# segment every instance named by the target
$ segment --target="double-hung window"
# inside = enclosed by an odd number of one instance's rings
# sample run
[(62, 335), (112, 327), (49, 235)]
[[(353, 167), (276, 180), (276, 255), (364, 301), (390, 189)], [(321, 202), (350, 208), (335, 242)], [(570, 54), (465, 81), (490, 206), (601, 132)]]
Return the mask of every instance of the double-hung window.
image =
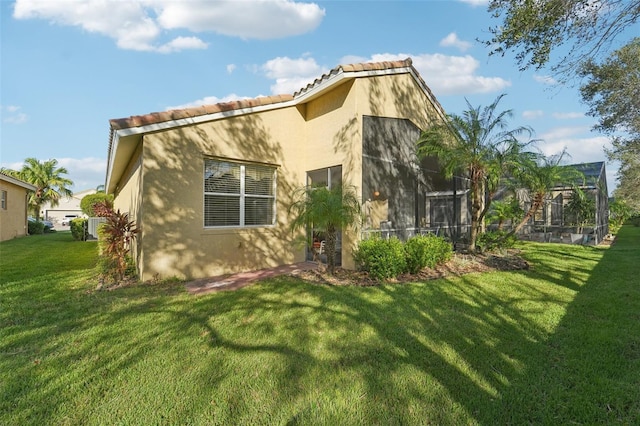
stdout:
[(273, 225), (275, 219), (276, 167), (264, 165), (245, 164), (213, 159), (205, 159), (204, 170), (204, 227), (237, 227)]

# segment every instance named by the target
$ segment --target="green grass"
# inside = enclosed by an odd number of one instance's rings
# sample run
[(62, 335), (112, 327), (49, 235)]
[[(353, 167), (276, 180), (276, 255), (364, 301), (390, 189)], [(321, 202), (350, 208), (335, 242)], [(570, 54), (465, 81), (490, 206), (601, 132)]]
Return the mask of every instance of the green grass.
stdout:
[(604, 248), (529, 243), (522, 246), (533, 267), (528, 271), (484, 273), (420, 283), (374, 287), (334, 287), (305, 283), (293, 278), (276, 278), (241, 290), (197, 297), (186, 294), (181, 284), (142, 285), (111, 291), (95, 291), (96, 243), (72, 241), (68, 232), (37, 236), (0, 243), (0, 424), (420, 424), (639, 424), (640, 412), (640, 228), (622, 227), (616, 246)]

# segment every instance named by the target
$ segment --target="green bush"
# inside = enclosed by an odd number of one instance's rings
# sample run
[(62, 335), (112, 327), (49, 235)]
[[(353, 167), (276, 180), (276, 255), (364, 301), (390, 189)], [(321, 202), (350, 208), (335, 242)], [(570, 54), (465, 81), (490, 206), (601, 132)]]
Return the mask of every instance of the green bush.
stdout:
[(75, 218), (70, 221), (70, 228), (72, 236), (75, 240), (82, 241), (86, 240), (86, 232), (88, 224), (88, 219), (82, 218)]
[(490, 252), (504, 250), (512, 248), (517, 240), (516, 236), (502, 230), (498, 230), (494, 231), (488, 231), (479, 235), (476, 242), (476, 247), (482, 252)]
[(439, 264), (451, 259), (453, 250), (451, 244), (441, 237), (429, 235), (425, 236), (419, 235), (409, 239), (405, 244), (404, 248), (406, 259), (407, 272), (414, 274), (427, 267), (432, 268)]
[(45, 229), (45, 225), (42, 222), (38, 221), (33, 221), (29, 220), (28, 223), (28, 232), (30, 235), (43, 234)]
[(404, 248), (402, 242), (398, 239), (393, 237), (389, 239), (374, 238), (361, 241), (354, 253), (354, 259), (359, 268), (364, 271), (368, 272), (371, 277), (377, 280), (383, 280), (397, 276), (406, 270), (406, 262)]
[(635, 215), (630, 218), (630, 220), (631, 224), (637, 227), (640, 227), (640, 215)]

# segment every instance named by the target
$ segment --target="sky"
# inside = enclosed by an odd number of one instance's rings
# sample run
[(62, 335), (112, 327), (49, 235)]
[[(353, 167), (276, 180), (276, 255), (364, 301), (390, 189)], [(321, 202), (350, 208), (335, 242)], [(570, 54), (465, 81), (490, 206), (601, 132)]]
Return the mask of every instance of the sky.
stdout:
[[(0, 166), (18, 170), (28, 156), (43, 160), (54, 158), (67, 169), (75, 192), (104, 185), (110, 119), (231, 100), (276, 94), (291, 94), (339, 64), (412, 58), (414, 65), (447, 113), (460, 114), (469, 107), (488, 106), (501, 94), (505, 93), (498, 110), (513, 110), (510, 127), (525, 125), (534, 128), (539, 151), (552, 156), (566, 148), (570, 156), (566, 164), (607, 160), (603, 150), (609, 139), (590, 130), (596, 119), (586, 116), (587, 106), (581, 102), (577, 84), (560, 86), (543, 70), (519, 71), (512, 56), (489, 56), (489, 48), (478, 41), (490, 38), (488, 28), (500, 24), (488, 14), (484, 0), (398, 1), (354, 1), (164, 0), (0, 0)], [(606, 163), (609, 193), (615, 188), (617, 164)]]

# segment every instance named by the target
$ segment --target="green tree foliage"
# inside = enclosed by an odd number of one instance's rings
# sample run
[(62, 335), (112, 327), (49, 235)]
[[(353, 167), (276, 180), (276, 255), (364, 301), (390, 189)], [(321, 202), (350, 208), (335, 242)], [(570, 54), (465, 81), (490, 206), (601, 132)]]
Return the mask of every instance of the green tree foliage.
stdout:
[(417, 143), (418, 156), (435, 156), (440, 164), (446, 177), (450, 178), (459, 172), (469, 179), (471, 199), (471, 223), (470, 250), (475, 250), (475, 243), (485, 216), (502, 179), (517, 169), (519, 164), (533, 155), (523, 150), (534, 141), (523, 143), (517, 139), (523, 134), (530, 138), (533, 132), (531, 128), (523, 126), (508, 130), (508, 120), (513, 114), (512, 110), (497, 111), (498, 104), (505, 95), (500, 95), (490, 106), (473, 108), (467, 100), (468, 109), (460, 115), (448, 115), (446, 123), (433, 126), (422, 133)]
[(517, 234), (542, 206), (554, 187), (559, 186), (574, 186), (577, 180), (581, 179), (584, 180), (584, 175), (575, 168), (560, 164), (567, 152), (564, 151), (559, 155), (549, 157), (539, 156), (536, 158), (522, 163), (523, 167), (516, 173), (515, 177), (519, 185), (523, 188), (528, 191), (531, 203), (521, 222), (510, 232), (510, 235)]
[(624, 200), (615, 199), (614, 201), (609, 204), (609, 232), (613, 234), (617, 234), (621, 226), (633, 215), (633, 211), (627, 204)]
[(103, 206), (106, 202), (106, 205), (112, 208), (113, 206), (113, 195), (102, 192), (98, 192), (96, 193), (87, 195), (83, 197), (81, 201), (80, 206), (84, 214), (90, 217), (94, 217), (99, 216), (95, 209), (97, 205)]
[(355, 188), (337, 185), (331, 188), (321, 187), (303, 187), (298, 189), (294, 195), (295, 199), (289, 209), (289, 213), (293, 215), (292, 230), (300, 229), (300, 228), (326, 234), (326, 246), (327, 266), (330, 273), (335, 273), (335, 260), (337, 237), (337, 232), (343, 228), (355, 225), (360, 217), (360, 205)]
[(640, 209), (640, 38), (635, 38), (632, 42), (616, 51), (605, 61), (601, 65), (589, 60), (583, 67), (581, 73), (589, 81), (581, 87), (582, 98), (590, 107), (589, 114), (600, 119), (595, 129), (613, 137), (612, 148), (606, 150), (609, 160), (619, 162), (620, 166), (617, 177), (619, 185), (615, 192), (616, 197), (627, 201), (630, 206)]
[(640, 138), (640, 38), (635, 38), (632, 42), (616, 51), (602, 63), (598, 64), (591, 59), (582, 66), (581, 75), (589, 80), (580, 88), (582, 99), (590, 106), (589, 115), (600, 119), (596, 129), (606, 133), (621, 131)]
[[(504, 54), (510, 51), (515, 53), (516, 60), (521, 70), (532, 67), (541, 68), (553, 62), (551, 68), (556, 74), (571, 77), (585, 61), (596, 58), (606, 52), (610, 45), (626, 29), (635, 23), (640, 16), (640, 2), (625, 0), (538, 0), (534, 1), (510, 0), (490, 0), (488, 9), (492, 16), (500, 21), (498, 25), (489, 29), (492, 35), (491, 39), (484, 42), (493, 49), (492, 54)], [(560, 46), (568, 47), (568, 53), (556, 60), (552, 60), (552, 52)]]
[(29, 205), (35, 218), (39, 220), (41, 206), (46, 202), (50, 202), (53, 207), (57, 206), (61, 197), (65, 196), (70, 197), (73, 193), (68, 187), (74, 185), (71, 180), (63, 176), (68, 173), (65, 167), (57, 167), (58, 161), (54, 159), (44, 161), (40, 161), (34, 158), (27, 158), (21, 170), (17, 171), (6, 169), (1, 170), (7, 174), (20, 179), (35, 186), (36, 190), (29, 195)]
[(614, 161), (619, 161), (620, 165), (617, 178), (619, 183), (613, 194), (616, 199), (625, 200), (629, 207), (636, 212), (640, 212), (640, 139), (632, 142), (622, 143), (618, 140), (613, 140), (613, 148), (608, 153), (610, 159)]

